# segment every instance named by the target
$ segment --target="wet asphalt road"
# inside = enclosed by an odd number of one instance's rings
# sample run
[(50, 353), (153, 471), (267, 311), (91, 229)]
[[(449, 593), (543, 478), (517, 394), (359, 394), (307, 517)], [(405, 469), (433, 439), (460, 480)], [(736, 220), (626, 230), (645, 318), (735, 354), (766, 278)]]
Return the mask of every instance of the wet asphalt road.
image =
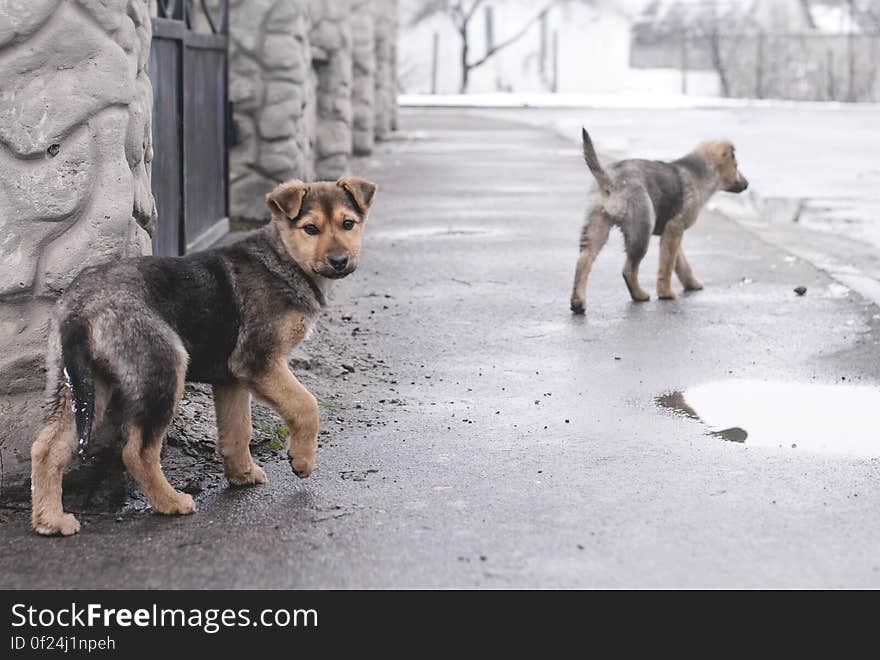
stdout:
[[(298, 481), (283, 462), (269, 463), (267, 486), (207, 494), (194, 517), (170, 519), (143, 513), (86, 518), (82, 533), (70, 539), (43, 539), (27, 533), (26, 514), (15, 511), (0, 529), (0, 587), (195, 588), (397, 587), (880, 587), (880, 460), (810, 453), (793, 447), (759, 448), (707, 436), (700, 422), (659, 410), (653, 399), (664, 392), (729, 378), (759, 378), (801, 383), (876, 383), (880, 350), (877, 308), (834, 285), (826, 275), (716, 214), (706, 213), (685, 240), (688, 256), (707, 290), (669, 302), (632, 305), (621, 280), (621, 241), (616, 235), (597, 262), (589, 291), (587, 319), (570, 316), (568, 297), (587, 178), (576, 146), (539, 129), (447, 111), (403, 111), (406, 139), (382, 146), (365, 168), (381, 185), (359, 272), (339, 286), (327, 315), (355, 314), (364, 348), (387, 365), (386, 373), (358, 372), (346, 386), (342, 407), (367, 412), (371, 425), (323, 422), (333, 435), (311, 480)], [(653, 290), (657, 249), (653, 245), (644, 270), (644, 288)], [(791, 291), (801, 285), (809, 288), (804, 298)]]

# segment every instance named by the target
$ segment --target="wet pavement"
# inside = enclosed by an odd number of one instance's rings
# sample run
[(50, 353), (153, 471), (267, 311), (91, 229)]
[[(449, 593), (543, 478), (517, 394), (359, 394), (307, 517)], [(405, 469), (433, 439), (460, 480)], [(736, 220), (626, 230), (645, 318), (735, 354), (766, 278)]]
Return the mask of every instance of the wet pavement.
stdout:
[[(0, 525), (0, 587), (721, 587), (880, 587), (880, 452), (872, 449), (877, 424), (853, 423), (862, 450), (824, 451), (803, 436), (759, 442), (747, 382), (794, 384), (808, 389), (773, 408), (774, 390), (760, 391), (761, 419), (780, 417), (780, 429), (837, 397), (848, 404), (827, 416), (843, 420), (874, 404), (880, 352), (880, 310), (809, 264), (711, 211), (684, 238), (689, 259), (707, 289), (672, 301), (632, 305), (621, 280), (622, 242), (616, 234), (595, 264), (586, 319), (569, 315), (568, 298), (588, 177), (575, 144), (534, 127), (448, 111), (403, 111), (404, 137), (382, 147), (363, 168), (381, 187), (358, 272), (339, 286), (327, 311), (328, 327), (311, 341), (330, 336), (352, 369), (306, 379), (322, 401), (323, 443), (315, 476), (298, 482), (281, 459), (265, 461), (269, 484), (255, 489), (206, 490), (194, 517), (170, 519), (135, 511), (119, 516), (85, 516), (82, 534), (68, 539), (42, 539), (28, 533), (26, 513), (7, 510), (10, 522)], [(653, 244), (644, 269), (644, 288), (653, 289), (658, 247)], [(736, 427), (748, 432), (744, 442), (723, 442), (707, 434)], [(662, 407), (657, 398), (676, 392), (693, 413)], [(875, 420), (876, 405), (858, 419)]]

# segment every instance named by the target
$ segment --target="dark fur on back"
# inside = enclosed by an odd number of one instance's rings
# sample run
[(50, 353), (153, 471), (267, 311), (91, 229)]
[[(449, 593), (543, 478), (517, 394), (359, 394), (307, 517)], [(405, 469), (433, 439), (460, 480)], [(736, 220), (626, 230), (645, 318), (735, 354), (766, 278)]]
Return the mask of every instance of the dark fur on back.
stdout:
[(684, 185), (678, 165), (659, 161), (632, 159), (619, 162), (613, 166), (612, 171), (615, 178), (623, 176), (638, 177), (642, 182), (651, 200), (655, 213), (655, 221), (652, 233), (657, 236), (662, 235), (668, 221), (680, 213), (683, 207)]
[(272, 357), (270, 349), (278, 344), (278, 327), (272, 321), (292, 309), (313, 317), (324, 303), (323, 293), (299, 266), (286, 256), (274, 223), (234, 244), (182, 257), (144, 257), (86, 269), (77, 276), (58, 304), (58, 317), (62, 350), (61, 357), (71, 390), (81, 453), (86, 452), (94, 414), (94, 376), (99, 376), (112, 386), (114, 398), (127, 408), (125, 416), (145, 429), (145, 437), (157, 440), (150, 430), (165, 428), (175, 406), (175, 385), (168, 377), (179, 368), (180, 348), (188, 355), (185, 380), (213, 384), (226, 384), (235, 380), (228, 364), (244, 332), (248, 335), (247, 349), (241, 357), (247, 369), (258, 373)]

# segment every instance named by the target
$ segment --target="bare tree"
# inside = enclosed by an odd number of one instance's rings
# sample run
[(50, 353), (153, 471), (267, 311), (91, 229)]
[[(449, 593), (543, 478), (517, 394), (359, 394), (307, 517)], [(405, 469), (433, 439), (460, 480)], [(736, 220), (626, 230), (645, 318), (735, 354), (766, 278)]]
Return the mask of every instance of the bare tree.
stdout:
[(520, 40), (529, 30), (538, 21), (556, 4), (558, 0), (548, 2), (533, 16), (529, 19), (511, 36), (496, 44), (488, 44), (487, 49), (483, 56), (476, 59), (471, 59), (471, 44), (469, 36), (469, 29), (471, 22), (479, 8), (485, 5), (486, 0), (426, 0), (411, 19), (410, 24), (416, 25), (435, 15), (443, 15), (452, 22), (461, 40), (460, 55), (461, 72), (460, 93), (467, 92), (471, 72), (484, 64), (500, 52)]
[(677, 29), (681, 31), (685, 46), (689, 41), (708, 58), (707, 62), (718, 75), (721, 94), (727, 98), (732, 92), (729, 56), (729, 48), (725, 49), (725, 44), (730, 44), (732, 38), (741, 38), (747, 35), (760, 36), (758, 27), (748, 14), (744, 12), (741, 3), (724, 0), (699, 0), (695, 2), (679, 2), (672, 5), (665, 19), (667, 29)]
[(875, 33), (880, 32), (880, 0), (856, 0), (854, 8), (855, 18), (862, 26), (866, 30)]
[(725, 38), (734, 35), (740, 38), (754, 31), (754, 26), (748, 16), (742, 13), (741, 7), (734, 3), (723, 3), (716, 0), (710, 0), (697, 6), (697, 10), (691, 17), (687, 30), (697, 43), (702, 43), (705, 48), (712, 66), (719, 78), (720, 90), (723, 96), (730, 97), (732, 92), (727, 55), (724, 48)]

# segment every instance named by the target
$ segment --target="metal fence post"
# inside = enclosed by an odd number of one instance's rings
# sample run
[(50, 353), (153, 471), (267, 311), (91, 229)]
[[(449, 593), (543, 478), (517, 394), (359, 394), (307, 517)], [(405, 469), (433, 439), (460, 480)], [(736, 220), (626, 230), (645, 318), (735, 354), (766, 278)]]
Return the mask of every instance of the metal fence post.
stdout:
[(681, 34), (681, 91), (683, 95), (688, 95), (688, 68), (689, 64), (688, 59), (688, 35), (686, 30), (683, 30)]
[(439, 47), (439, 33), (435, 31), (433, 34), (432, 47), (431, 83), (431, 94), (435, 96), (438, 92), (438, 69)]
[(765, 35), (763, 31), (759, 31), (756, 41), (756, 87), (755, 85), (756, 98), (761, 99), (764, 97), (764, 68), (765, 46)]

